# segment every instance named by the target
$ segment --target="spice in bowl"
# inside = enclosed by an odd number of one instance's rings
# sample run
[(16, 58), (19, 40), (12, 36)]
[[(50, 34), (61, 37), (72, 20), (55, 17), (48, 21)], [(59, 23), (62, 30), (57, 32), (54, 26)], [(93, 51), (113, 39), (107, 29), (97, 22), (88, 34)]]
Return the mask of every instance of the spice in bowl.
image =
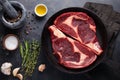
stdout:
[(40, 17), (42, 17), (46, 15), (48, 11), (47, 6), (44, 4), (38, 4), (35, 6), (35, 10), (34, 10), (36, 15)]

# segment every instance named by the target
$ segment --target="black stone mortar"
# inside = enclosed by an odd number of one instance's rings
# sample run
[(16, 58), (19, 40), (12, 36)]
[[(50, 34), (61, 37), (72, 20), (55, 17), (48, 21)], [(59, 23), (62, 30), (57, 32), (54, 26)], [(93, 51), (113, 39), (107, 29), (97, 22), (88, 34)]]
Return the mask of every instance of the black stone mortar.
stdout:
[[(4, 26), (11, 29), (18, 29), (24, 26), (26, 22), (26, 10), (24, 6), (19, 2), (15, 1), (9, 1), (9, 2), (17, 12), (18, 16), (16, 17), (17, 16), (13, 16), (9, 15), (7, 11), (3, 9), (3, 12), (1, 16), (1, 20)], [(13, 13), (14, 15), (14, 12), (10, 12)]]

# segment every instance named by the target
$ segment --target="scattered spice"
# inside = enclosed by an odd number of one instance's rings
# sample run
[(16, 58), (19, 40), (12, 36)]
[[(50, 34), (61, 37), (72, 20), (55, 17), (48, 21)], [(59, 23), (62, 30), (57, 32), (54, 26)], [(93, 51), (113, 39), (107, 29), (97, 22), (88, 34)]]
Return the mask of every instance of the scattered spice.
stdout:
[(28, 24), (30, 25), (30, 21)]
[(30, 29), (31, 30), (32, 30), (31, 26)]
[(34, 30), (37, 28), (33, 27), (33, 31)]
[(33, 12), (32, 15), (33, 16), (34, 16)]
[(26, 30), (25, 33), (27, 36), (29, 33), (29, 31)]
[(31, 29), (30, 25), (26, 25), (25, 34), (28, 35), (29, 34)]
[(38, 41), (34, 40), (32, 42), (26, 41), (24, 41), (23, 45), (21, 42), (20, 47), (20, 52), (22, 59), (22, 71), (24, 71), (24, 78), (32, 75), (34, 69), (37, 62), (38, 57), (40, 50), (40, 45)]
[(31, 12), (28, 12), (28, 14), (31, 14)]
[(31, 22), (35, 21), (33, 20), (32, 18)]
[(27, 19), (28, 18), (31, 16), (27, 15)]
[(36, 27), (39, 28), (39, 26)]

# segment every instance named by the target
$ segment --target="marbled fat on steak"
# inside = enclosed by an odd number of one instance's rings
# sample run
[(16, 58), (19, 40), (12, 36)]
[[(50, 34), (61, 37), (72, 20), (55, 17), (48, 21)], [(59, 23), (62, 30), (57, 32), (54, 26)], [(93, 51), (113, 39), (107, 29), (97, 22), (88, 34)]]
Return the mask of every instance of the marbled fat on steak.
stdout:
[(59, 63), (65, 66), (65, 67), (72, 68), (83, 68), (88, 66), (94, 62), (96, 60), (97, 56), (94, 52), (89, 49), (91, 48), (88, 48), (88, 47), (73, 39), (68, 37), (62, 32), (58, 29), (54, 26), (56, 25), (53, 25), (49, 27), (49, 28), (51, 35), (52, 45), (54, 52), (55, 56), (56, 54), (58, 59), (59, 59)]
[(67, 12), (62, 14), (55, 19), (54, 24), (49, 27), (50, 35), (51, 33), (52, 46), (54, 53), (55, 56), (57, 56), (59, 63), (66, 67), (71, 68), (83, 68), (88, 66), (94, 62), (96, 59), (98, 54), (99, 56), (102, 52), (103, 51), (102, 48), (101, 48), (96, 35), (96, 26), (92, 18), (87, 15), (86, 13), (80, 12)]
[(77, 40), (83, 44), (87, 46), (93, 50), (97, 55), (100, 55), (102, 52), (102, 50), (97, 39), (96, 34), (96, 27), (94, 22), (92, 18), (87, 15), (86, 13), (80, 12), (68, 12), (66, 13), (61, 14), (63, 15), (58, 16), (54, 22), (54, 26), (55, 24), (57, 28), (66, 34)]

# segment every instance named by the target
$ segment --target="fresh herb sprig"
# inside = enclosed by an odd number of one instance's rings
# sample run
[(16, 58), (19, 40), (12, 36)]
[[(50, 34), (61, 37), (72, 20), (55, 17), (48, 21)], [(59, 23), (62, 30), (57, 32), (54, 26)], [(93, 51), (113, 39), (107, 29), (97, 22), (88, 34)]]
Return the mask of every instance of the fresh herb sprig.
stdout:
[(34, 70), (35, 66), (37, 62), (38, 56), (40, 52), (40, 45), (38, 41), (34, 40), (32, 42), (26, 41), (24, 41), (24, 42), (20, 44), (20, 52), (22, 59), (22, 69), (24, 72), (24, 77), (31, 76)]

